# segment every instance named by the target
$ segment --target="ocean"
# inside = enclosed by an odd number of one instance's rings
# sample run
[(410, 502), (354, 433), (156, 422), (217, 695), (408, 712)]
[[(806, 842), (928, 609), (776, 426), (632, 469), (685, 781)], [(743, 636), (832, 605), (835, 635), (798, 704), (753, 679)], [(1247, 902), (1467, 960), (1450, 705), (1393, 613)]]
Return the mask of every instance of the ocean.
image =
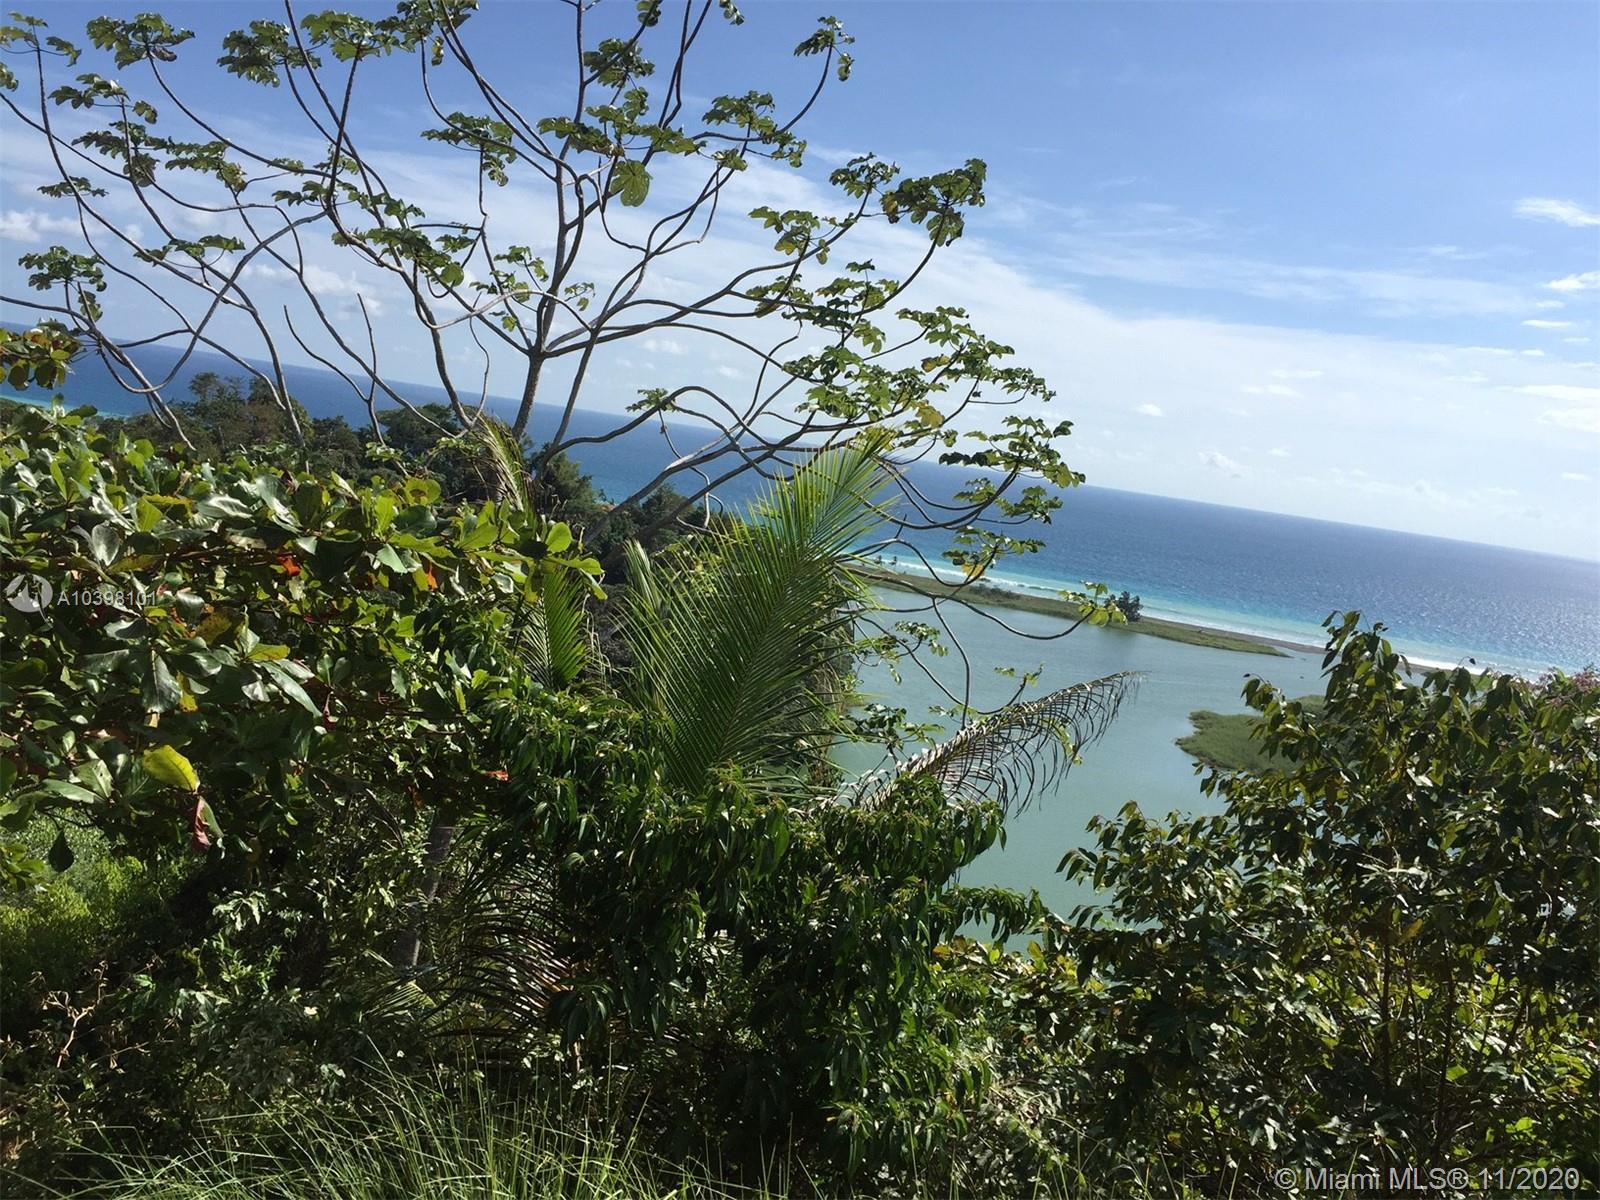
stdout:
[[(1532, 673), (1552, 667), (1573, 670), (1600, 661), (1600, 562), (1088, 486), (1072, 489), (1050, 527), (1028, 531), (1046, 542), (1039, 554), (1001, 561), (990, 582), (1046, 595), (1090, 579), (1139, 594), (1149, 615), (1320, 645), (1321, 621), (1331, 612), (1355, 609), (1387, 626), (1395, 646), (1422, 663), (1452, 664), (1474, 658), (1477, 664)], [(646, 484), (671, 457), (659, 430), (649, 426), (609, 444), (580, 446), (572, 453), (602, 491), (615, 500)], [(313, 416), (341, 415), (355, 424), (365, 423), (365, 410), (340, 379), (321, 369), (294, 367), (286, 372), (292, 392)], [(85, 403), (117, 415), (144, 410), (142, 402), (123, 393), (97, 359), (78, 361), (63, 393), (70, 403)], [(910, 472), (919, 488), (948, 496), (967, 476), (958, 469), (923, 464)], [(215, 355), (198, 353), (184, 366), (169, 396), (185, 395), (181, 385), (201, 371), (238, 375), (236, 366)], [(602, 434), (618, 419), (612, 414), (578, 413), (572, 432)], [(441, 389), (418, 385), (401, 389), (416, 403), (443, 400)], [(736, 505), (750, 494), (752, 483), (740, 480), (721, 492), (723, 502)], [(173, 360), (169, 352), (150, 351), (149, 367), (164, 372)], [(931, 559), (943, 547), (932, 539), (911, 537)], [(549, 435), (548, 420), (535, 420), (535, 441)], [(695, 445), (692, 432), (677, 431), (676, 446)], [(908, 551), (899, 566), (915, 561)]]

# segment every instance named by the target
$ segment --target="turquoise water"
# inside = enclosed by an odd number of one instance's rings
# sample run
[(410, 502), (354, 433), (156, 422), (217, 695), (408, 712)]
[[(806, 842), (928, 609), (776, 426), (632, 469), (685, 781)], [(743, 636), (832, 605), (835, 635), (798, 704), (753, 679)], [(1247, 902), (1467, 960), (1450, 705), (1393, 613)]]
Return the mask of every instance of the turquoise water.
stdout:
[[(1062, 783), (1039, 796), (1008, 825), (1006, 845), (987, 852), (965, 873), (965, 882), (1038, 889), (1046, 903), (1060, 913), (1087, 899), (1088, 893), (1055, 873), (1066, 850), (1089, 842), (1084, 826), (1094, 814), (1113, 814), (1131, 799), (1149, 814), (1210, 811), (1216, 807), (1199, 790), (1194, 761), (1174, 744), (1193, 729), (1188, 718), (1192, 710), (1244, 711), (1240, 693), (1247, 674), (1260, 675), (1295, 696), (1321, 691), (1320, 655), (1290, 651), (1288, 658), (1224, 651), (1085, 626), (1055, 643), (1030, 643), (972, 612), (948, 605), (944, 607), (953, 632), (974, 665), (973, 702), (991, 707), (1010, 697), (1016, 682), (995, 675), (990, 667), (1007, 664), (1044, 670), (1031, 696), (1119, 671), (1140, 672), (1140, 685), (1102, 739), (1085, 750)], [(868, 672), (861, 685), (874, 698), (906, 708), (913, 719), (927, 719), (926, 708), (940, 701), (933, 686), (914, 672), (903, 672), (904, 682), (897, 686), (884, 670)], [(1063, 622), (1040, 614), (1004, 612), (1008, 624), (1033, 634), (1059, 631)], [(846, 764), (863, 770), (880, 764), (882, 756), (863, 749), (853, 751)], [(961, 682), (950, 658), (941, 662), (945, 685), (958, 690)], [(884, 603), (904, 606), (912, 599), (901, 593), (883, 592)]]

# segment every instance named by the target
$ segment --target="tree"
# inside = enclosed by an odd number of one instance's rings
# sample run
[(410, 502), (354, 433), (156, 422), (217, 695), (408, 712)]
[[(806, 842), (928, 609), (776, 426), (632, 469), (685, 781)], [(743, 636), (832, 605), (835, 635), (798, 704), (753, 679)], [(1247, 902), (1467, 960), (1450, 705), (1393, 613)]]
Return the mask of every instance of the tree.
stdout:
[(1592, 1188), (1600, 1173), (1594, 1142), (1600, 922), (1594, 900), (1600, 887), (1600, 692), (1591, 673), (1536, 682), (1454, 669), (1413, 680), (1381, 631), (1352, 613), (1330, 617), (1322, 704), (1293, 701), (1257, 678), (1244, 689), (1273, 765), (1260, 771), (1211, 772), (1203, 786), (1226, 803), (1219, 815), (1148, 817), (1131, 804), (1101, 827), (1097, 844), (1068, 854), (1063, 867), (1105, 897), (1060, 925), (1031, 964), (1007, 964), (1015, 1014), (1001, 1044), (1020, 1047), (1018, 1071), (1059, 1096), (1061, 1119), (1085, 1145), (1114, 1146), (1134, 1168), (1206, 1193), (1281, 1194), (1273, 1169), (1304, 1171), (1329, 1163), (1353, 1173), (1399, 1169), (1481, 1171), (1551, 1164)]
[[(502, 758), (524, 809), (510, 825), (467, 832), (477, 849), (458, 860), (456, 934), (422, 983), (443, 1020), (510, 1037), (520, 1056), (551, 1024), (609, 1061), (677, 1062), (675, 1089), (698, 1111), (674, 1136), (736, 1128), (748, 1153), (752, 1134), (827, 1142), (850, 1167), (918, 1162), (986, 1088), (986, 1072), (945, 1013), (936, 948), (964, 926), (984, 922), (1001, 938), (1027, 931), (1041, 915), (1037, 894), (962, 886), (958, 873), (1000, 838), (1006, 818), (1062, 774), (1110, 723), (1131, 681), (1122, 675), (1084, 682), (1008, 710), (881, 774), (846, 783), (829, 752), (859, 734), (851, 708), (851, 626), (875, 608), (858, 546), (882, 520), (889, 481), (879, 437), (819, 452), (767, 488), (742, 519), (655, 559), (632, 547), (622, 632), (629, 660), (612, 678), (626, 710), (592, 694), (588, 702), (605, 761), (603, 786), (590, 786), (597, 764), (579, 761), (510, 703), (501, 710)], [(533, 674), (580, 695), (583, 640), (574, 623), (553, 621), (530, 648)]]
[(1142, 604), (1140, 597), (1133, 595), (1125, 589), (1115, 599), (1113, 604), (1127, 622), (1139, 621)]
[[(696, 46), (710, 21), (743, 22), (731, 0), (645, 0), (623, 14), (589, 3), (569, 3), (576, 83), (571, 102), (550, 116), (527, 112), (518, 80), (488, 78), (474, 56), (475, 0), (407, 0), (381, 19), (331, 10), (258, 19), (222, 38), (219, 72), (276, 120), (272, 145), (236, 141), (211, 106), (186, 96), (176, 66), (193, 36), (155, 13), (88, 21), (86, 49), (19, 13), (0, 39), (17, 68), (0, 64), (0, 95), (21, 136), (36, 137), (60, 176), (40, 190), (70, 206), (80, 237), (22, 257), (34, 295), (5, 293), (5, 303), (60, 319), (172, 428), (182, 428), (165, 394), (174, 375), (152, 376), (139, 365), (142, 346), (204, 347), (227, 356), (287, 408), (283, 353), (292, 347), (343, 376), (383, 432), (376, 405), (397, 405), (436, 425), (440, 414), (410, 405), (383, 364), (366, 292), (342, 309), (327, 287), (328, 266), (399, 298), (430, 355), (456, 427), (468, 428), (485, 406), (488, 362), (515, 363), (519, 380), (510, 426), (518, 439), (529, 433), (536, 405), (548, 405), (553, 432), (534, 474), (568, 451), (651, 423), (693, 430), (668, 466), (619, 507), (643, 501), (669, 479), (696, 479), (680, 510), (746, 472), (772, 473), (802, 450), (843, 443), (868, 426), (887, 432), (890, 453), (981, 469), (955, 496), (924, 496), (902, 475), (894, 482), (912, 502), (896, 532), (944, 528), (955, 535), (946, 557), (976, 578), (999, 557), (1038, 546), (1003, 529), (1048, 518), (1061, 501), (1044, 486), (1078, 483), (1055, 444), (1070, 428), (1035, 412), (1053, 393), (954, 307), (910, 308), (906, 292), (935, 256), (962, 236), (968, 211), (984, 203), (985, 164), (978, 159), (920, 178), (868, 153), (832, 170), (835, 212), (759, 206), (748, 214), (773, 247), (701, 290), (661, 282), (726, 222), (730, 185), (746, 171), (800, 172), (808, 150), (797, 129), (828, 85), (849, 79), (852, 37), (827, 17), (794, 50), (818, 69), (797, 103), (786, 110), (764, 89), (717, 95), (695, 119), (685, 97), (714, 90), (697, 76)], [(603, 433), (578, 436), (571, 426), (596, 365), (629, 340), (668, 332), (699, 336), (747, 357), (757, 382), (743, 395), (730, 394), (719, 376), (642, 389), (628, 416)], [(418, 138), (458, 152), (454, 206), (428, 212), (368, 149), (367, 98), (409, 62), (433, 121)], [(849, 251), (874, 224), (919, 228), (924, 236), (895, 243), (909, 258), (898, 279)], [(497, 217), (497, 197), (525, 187), (541, 189), (546, 216), (530, 230)], [(118, 336), (122, 309), (153, 306), (164, 328), (142, 337)], [(290, 307), (266, 299), (266, 288), (288, 280), (297, 294)], [(310, 162), (281, 153), (291, 138), (313, 146)], [(995, 407), (1018, 409), (989, 429), (979, 420)], [(446, 112), (436, 98), (449, 93), (471, 104)], [(306, 437), (305, 420), (289, 411), (293, 434)], [(520, 15), (553, 25), (543, 7)]]

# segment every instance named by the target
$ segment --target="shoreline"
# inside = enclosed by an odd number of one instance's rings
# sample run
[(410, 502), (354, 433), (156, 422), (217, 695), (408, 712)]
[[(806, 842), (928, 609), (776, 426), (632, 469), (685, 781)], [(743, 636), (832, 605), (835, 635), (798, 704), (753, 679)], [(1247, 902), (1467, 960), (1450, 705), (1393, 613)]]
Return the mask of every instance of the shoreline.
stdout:
[[(857, 570), (866, 579), (890, 589), (959, 599), (979, 606), (1037, 613), (1071, 621), (1080, 617), (1075, 606), (1058, 598), (1030, 595), (983, 582), (958, 585), (933, 577), (900, 573), (881, 566), (863, 566)], [(1288, 657), (1288, 651), (1319, 653), (1323, 646), (1156, 617), (1142, 616), (1136, 621), (1124, 624), (1099, 626), (1112, 633), (1140, 634), (1232, 652)]]
[[(932, 576), (899, 572), (877, 565), (858, 568), (859, 574), (882, 587), (958, 599), (980, 607), (1032, 612), (1072, 622), (1079, 617), (1076, 607), (1058, 598), (1030, 594), (982, 581), (960, 586)], [(1288, 658), (1292, 652), (1322, 655), (1326, 648), (1324, 644), (1159, 617), (1142, 616), (1135, 622), (1118, 625), (1109, 624), (1098, 627), (1114, 633), (1140, 633), (1178, 642), (1234, 652)], [(1434, 671), (1454, 669), (1451, 664), (1410, 655), (1401, 650), (1407, 675), (1420, 677)], [(1532, 668), (1497, 667), (1486, 663), (1474, 665), (1479, 673), (1503, 672), (1529, 678), (1536, 677)]]

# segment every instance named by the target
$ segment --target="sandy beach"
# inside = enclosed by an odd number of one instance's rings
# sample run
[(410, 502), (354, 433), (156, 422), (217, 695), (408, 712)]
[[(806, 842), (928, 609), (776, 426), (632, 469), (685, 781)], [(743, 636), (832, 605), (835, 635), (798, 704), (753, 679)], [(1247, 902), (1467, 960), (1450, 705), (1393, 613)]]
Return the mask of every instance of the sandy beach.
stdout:
[[(1041, 613), (1072, 621), (1080, 616), (1075, 605), (1063, 599), (1023, 593), (981, 581), (968, 584), (954, 584), (929, 576), (907, 574), (875, 566), (862, 568), (860, 573), (882, 586), (908, 592), (959, 600), (983, 607)], [(1228, 651), (1283, 657), (1286, 651), (1321, 651), (1321, 645), (1235, 631), (1146, 615), (1133, 622), (1104, 626), (1109, 632), (1139, 634)]]
[[(861, 573), (880, 585), (892, 589), (959, 600), (984, 608), (1042, 613), (1070, 621), (1079, 618), (1075, 606), (1062, 599), (1021, 592), (983, 581), (963, 585), (955, 584), (926, 575), (897, 572), (877, 565), (861, 569)], [(1307, 640), (1288, 639), (1154, 616), (1144, 615), (1134, 622), (1103, 627), (1113, 633), (1139, 634), (1227, 651), (1282, 657), (1288, 652), (1322, 653), (1324, 644)], [(1409, 674), (1420, 675), (1433, 671), (1453, 669), (1458, 664), (1405, 655)], [(1492, 668), (1469, 661), (1465, 664), (1486, 672)], [(1529, 675), (1527, 671), (1514, 671), (1510, 673)]]

